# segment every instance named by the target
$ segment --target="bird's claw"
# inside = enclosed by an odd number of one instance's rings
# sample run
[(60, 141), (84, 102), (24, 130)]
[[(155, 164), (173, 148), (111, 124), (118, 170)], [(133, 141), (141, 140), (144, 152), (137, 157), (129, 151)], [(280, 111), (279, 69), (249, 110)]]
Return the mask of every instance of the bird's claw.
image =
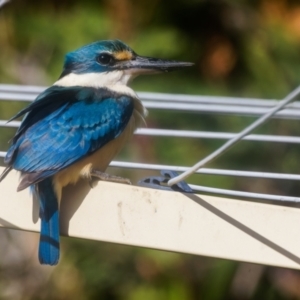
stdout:
[[(91, 176), (99, 180), (113, 182), (117, 183), (121, 183), (131, 185), (131, 181), (127, 178), (125, 178), (117, 176), (102, 172), (101, 171), (92, 169), (90, 173)], [(89, 182), (90, 186), (92, 187), (93, 180), (92, 178)]]

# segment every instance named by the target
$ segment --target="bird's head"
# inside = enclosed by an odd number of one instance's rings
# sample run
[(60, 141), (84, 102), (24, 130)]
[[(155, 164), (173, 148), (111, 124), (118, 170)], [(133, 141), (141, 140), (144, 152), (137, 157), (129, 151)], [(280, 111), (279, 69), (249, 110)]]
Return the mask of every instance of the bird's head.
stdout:
[(169, 60), (165, 60), (156, 58), (140, 56), (135, 53), (131, 48), (119, 40), (107, 40), (97, 42), (87, 45), (67, 54), (65, 59), (64, 68), (62, 73), (60, 79), (71, 74), (84, 75), (92, 74), (96, 75), (109, 74), (114, 73), (118, 75), (125, 85), (131, 78), (141, 74), (148, 74), (160, 72), (168, 72), (176, 69), (193, 65), (192, 63)]

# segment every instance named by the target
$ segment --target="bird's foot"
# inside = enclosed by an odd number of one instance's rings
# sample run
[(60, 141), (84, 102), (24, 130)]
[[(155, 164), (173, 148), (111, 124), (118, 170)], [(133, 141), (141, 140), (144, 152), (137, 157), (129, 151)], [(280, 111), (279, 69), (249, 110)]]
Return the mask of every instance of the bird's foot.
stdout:
[(90, 173), (91, 177), (95, 178), (99, 180), (112, 182), (119, 183), (127, 184), (131, 185), (131, 181), (127, 178), (125, 178), (117, 176), (102, 172), (98, 170), (92, 169)]

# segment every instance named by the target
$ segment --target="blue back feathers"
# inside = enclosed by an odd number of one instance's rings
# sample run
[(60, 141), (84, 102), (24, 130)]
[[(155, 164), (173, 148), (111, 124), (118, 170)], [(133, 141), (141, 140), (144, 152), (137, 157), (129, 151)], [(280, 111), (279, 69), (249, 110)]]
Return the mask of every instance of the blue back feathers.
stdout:
[[(48, 89), (35, 100), (35, 101), (16, 116), (18, 117), (26, 113), (25, 117), (13, 140), (13, 143), (8, 152), (4, 162), (10, 166), (25, 173), (35, 173), (34, 182), (39, 181), (54, 174), (95, 151), (110, 141), (120, 135), (128, 123), (134, 108), (133, 100), (129, 96), (119, 95), (105, 89), (97, 89), (89, 87), (65, 87), (53, 86)], [(20, 189), (26, 188), (32, 182)]]

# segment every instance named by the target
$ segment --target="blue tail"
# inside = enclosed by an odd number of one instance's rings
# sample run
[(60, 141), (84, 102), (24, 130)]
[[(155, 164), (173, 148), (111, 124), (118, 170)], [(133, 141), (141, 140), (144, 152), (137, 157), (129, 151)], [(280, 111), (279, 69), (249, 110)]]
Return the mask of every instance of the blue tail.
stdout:
[(39, 260), (41, 264), (55, 265), (58, 263), (60, 251), (59, 246), (59, 217), (58, 202), (56, 194), (54, 190), (51, 176), (36, 184), (34, 190), (35, 194), (39, 200), (40, 206), (40, 211), (41, 227), (39, 249)]

